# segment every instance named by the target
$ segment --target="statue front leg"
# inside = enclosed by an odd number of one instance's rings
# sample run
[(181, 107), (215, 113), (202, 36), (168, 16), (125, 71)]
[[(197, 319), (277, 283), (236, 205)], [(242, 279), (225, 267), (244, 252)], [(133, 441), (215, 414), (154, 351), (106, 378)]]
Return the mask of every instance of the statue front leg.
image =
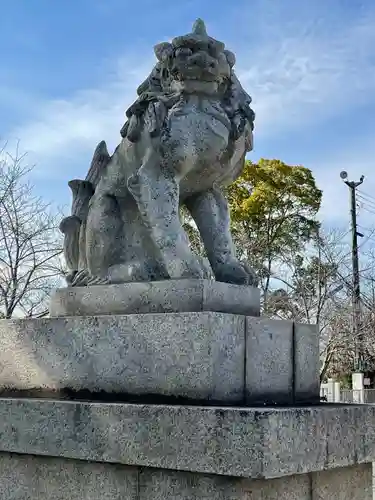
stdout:
[(236, 284), (251, 285), (257, 286), (257, 279), (254, 271), (246, 265), (237, 260), (235, 255), (235, 251), (230, 231), (230, 220), (228, 204), (222, 192), (217, 188), (212, 189), (199, 193), (188, 198), (185, 203), (196, 223), (201, 235), (209, 261), (217, 281)]
[(145, 160), (140, 169), (128, 179), (128, 188), (137, 203), (143, 222), (149, 229), (155, 248), (155, 259), (159, 260), (165, 271), (165, 275), (172, 279), (183, 278), (203, 278), (203, 272), (199, 261), (190, 250), (186, 236), (181, 224), (179, 214), (179, 184), (173, 171), (167, 167), (160, 164), (160, 159), (159, 155), (150, 154)]

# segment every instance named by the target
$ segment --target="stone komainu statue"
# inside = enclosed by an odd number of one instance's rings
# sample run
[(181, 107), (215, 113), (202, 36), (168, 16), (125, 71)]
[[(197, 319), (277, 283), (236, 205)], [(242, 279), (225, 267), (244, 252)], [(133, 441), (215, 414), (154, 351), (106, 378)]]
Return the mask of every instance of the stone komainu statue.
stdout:
[(203, 278), (205, 271), (201, 261), (190, 249), (188, 238), (181, 224), (179, 210), (182, 205), (186, 206), (194, 220), (201, 235), (209, 262), (216, 280), (236, 284), (255, 284), (256, 279), (253, 271), (236, 259), (231, 235), (228, 205), (220, 189), (239, 176), (243, 168), (246, 152), (252, 149), (254, 113), (250, 107), (251, 98), (243, 89), (234, 72), (235, 56), (220, 42), (208, 36), (203, 22), (199, 20), (194, 24), (192, 33), (173, 39), (172, 43), (162, 43), (155, 46), (155, 53), (158, 60), (150, 75), (137, 89), (138, 97), (126, 112), (127, 120), (121, 131), (122, 140), (111, 157), (104, 141), (97, 146), (86, 180), (71, 180), (69, 185), (73, 193), (72, 215), (63, 220), (60, 227), (65, 236), (64, 253), (70, 271), (67, 280), (73, 286), (184, 278)]

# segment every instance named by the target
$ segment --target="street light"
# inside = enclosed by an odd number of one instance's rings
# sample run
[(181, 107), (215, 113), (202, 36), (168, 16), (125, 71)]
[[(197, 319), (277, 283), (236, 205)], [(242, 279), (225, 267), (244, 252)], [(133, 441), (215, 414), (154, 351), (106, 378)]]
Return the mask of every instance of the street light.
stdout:
[(355, 345), (355, 351), (354, 370), (358, 372), (362, 370), (362, 366), (363, 356), (361, 343), (359, 338), (360, 328), (360, 283), (359, 270), (358, 247), (357, 236), (364, 236), (357, 231), (356, 208), (356, 189), (364, 180), (364, 175), (361, 175), (359, 182), (352, 181), (348, 181), (348, 175), (346, 171), (340, 171), (340, 177), (349, 188), (350, 192), (351, 214), (352, 242), (352, 259), (353, 281), (352, 299), (353, 307), (353, 337)]

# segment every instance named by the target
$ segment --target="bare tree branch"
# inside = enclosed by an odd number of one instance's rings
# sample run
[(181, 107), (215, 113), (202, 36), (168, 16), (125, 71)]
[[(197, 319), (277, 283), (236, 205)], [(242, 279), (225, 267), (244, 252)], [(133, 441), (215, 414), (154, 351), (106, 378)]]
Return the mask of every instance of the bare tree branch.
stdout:
[(45, 315), (47, 301), (50, 291), (60, 284), (61, 269), (60, 258), (62, 244), (60, 234), (57, 229), (57, 218), (51, 207), (40, 198), (34, 195), (32, 186), (28, 180), (32, 168), (25, 163), (26, 155), (20, 153), (18, 144), (14, 154), (7, 151), (5, 145), (0, 151), (0, 312), (3, 317), (9, 318), (15, 315), (24, 315), (29, 317)]

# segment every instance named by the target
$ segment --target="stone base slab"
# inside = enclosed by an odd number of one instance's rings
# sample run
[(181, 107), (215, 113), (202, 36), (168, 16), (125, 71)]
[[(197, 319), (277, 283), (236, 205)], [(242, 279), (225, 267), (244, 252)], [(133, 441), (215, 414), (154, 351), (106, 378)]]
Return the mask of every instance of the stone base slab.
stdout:
[(172, 314), (155, 314), (0, 321), (0, 388), (16, 390), (44, 389), (49, 390), (69, 389), (75, 391), (83, 390), (134, 395), (156, 395), (180, 397), (191, 399), (240, 402), (244, 398), (244, 375), (245, 317), (219, 313), (178, 313)]
[(11, 320), (0, 320), (0, 390), (25, 391), (79, 391), (84, 390), (120, 394), (119, 399), (128, 400), (128, 395), (175, 397), (201, 401), (236, 404), (282, 404), (319, 401), (319, 377), (318, 334), (315, 326), (214, 312), (151, 314)]
[(268, 479), (353, 466), (373, 462), (375, 458), (375, 407), (364, 405), (324, 405), (316, 407), (270, 408), (243, 408), (118, 404), (20, 399), (0, 399), (0, 451), (5, 452), (120, 464), (130, 466), (148, 467), (256, 479)]
[(80, 316), (157, 313), (190, 312), (210, 311), (252, 316), (260, 316), (260, 290), (254, 287), (234, 285), (208, 280), (198, 280), (186, 279), (184, 280), (168, 280), (156, 282), (149, 282), (129, 283), (117, 285), (101, 285), (86, 287), (72, 287), (59, 289), (53, 294), (50, 304), (50, 317)]
[(268, 480), (256, 480), (149, 468), (131, 467), (116, 464), (89, 462), (49, 457), (0, 453), (0, 500), (41, 500), (193, 500), (326, 500), (372, 500), (371, 483), (371, 464), (365, 464), (309, 474), (303, 474)]

